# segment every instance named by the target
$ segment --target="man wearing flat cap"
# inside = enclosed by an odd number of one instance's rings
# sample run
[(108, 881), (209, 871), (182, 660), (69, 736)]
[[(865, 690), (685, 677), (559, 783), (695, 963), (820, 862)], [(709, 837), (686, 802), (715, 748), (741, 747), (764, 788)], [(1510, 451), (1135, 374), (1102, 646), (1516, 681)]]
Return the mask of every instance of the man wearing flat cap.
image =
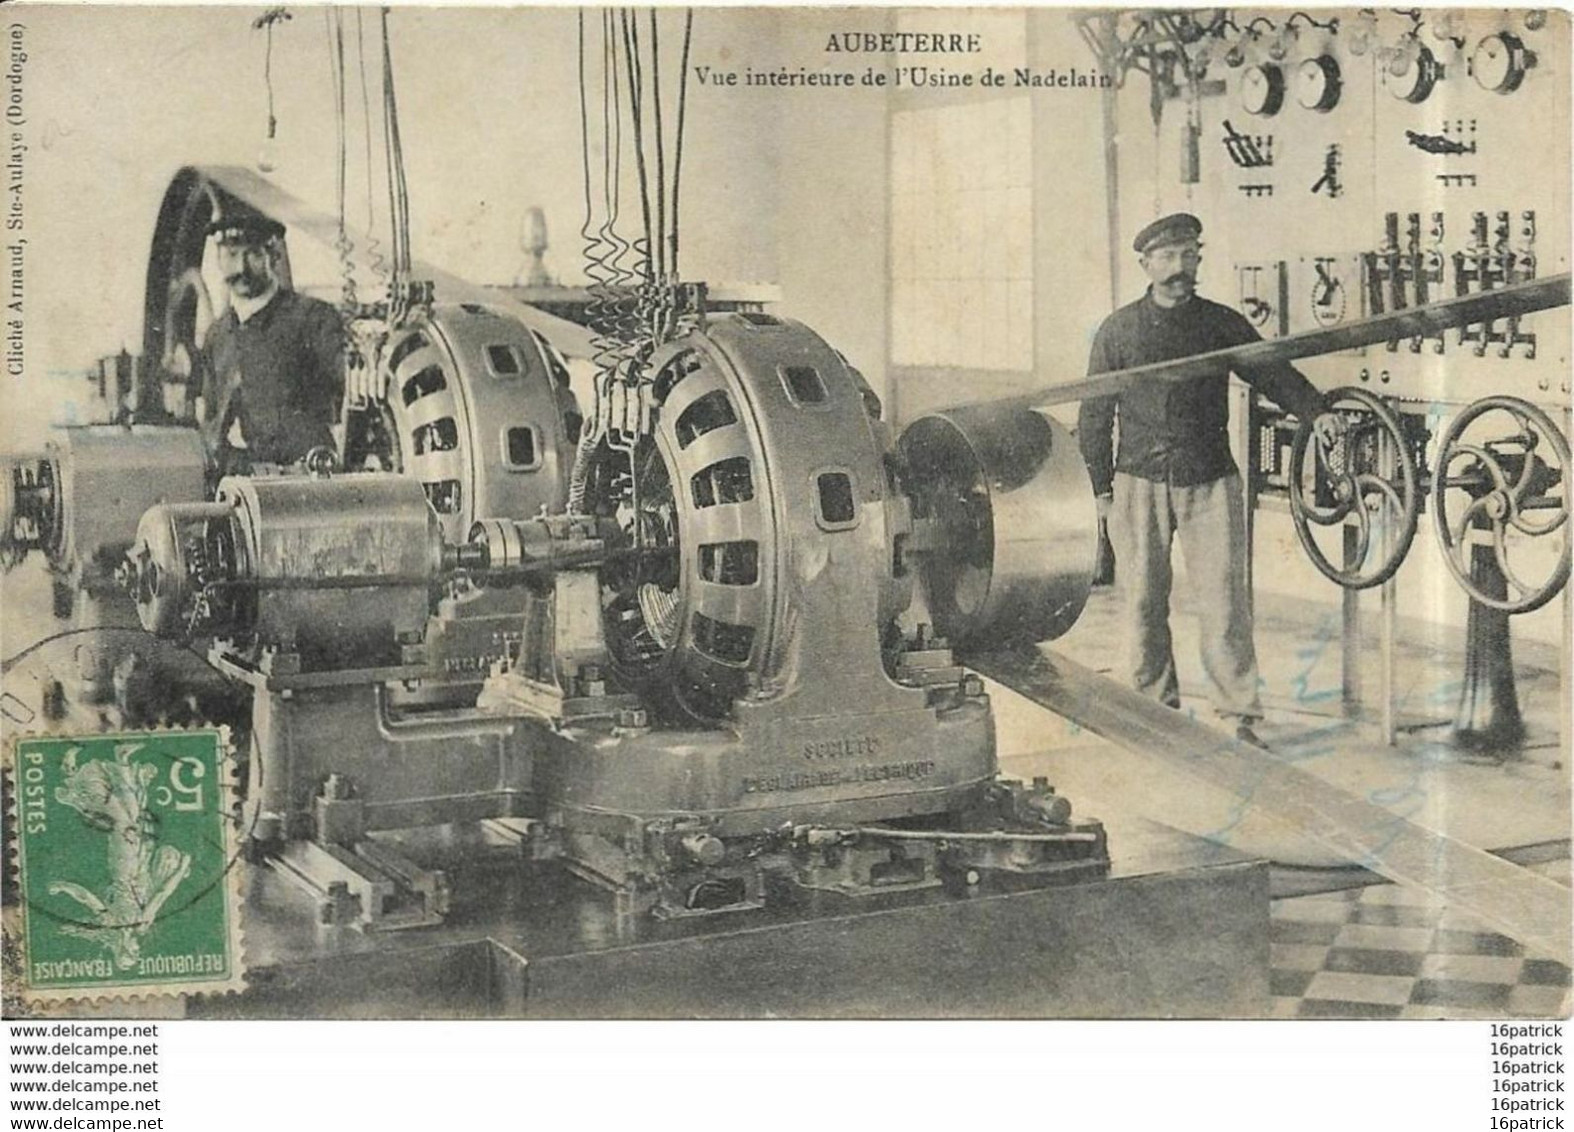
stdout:
[(342, 324), (334, 306), (285, 287), (280, 270), (284, 226), (259, 214), (246, 213), (218, 217), (207, 227), (230, 298), (229, 308), (209, 329), (199, 361), (206, 431), (221, 474), (251, 471), (255, 465), (290, 465), (316, 448), (334, 448), (333, 426), (338, 422), (344, 386)]
[[(1215, 373), (1179, 381), (1144, 380), (1115, 395), (1084, 400), (1079, 413), (1079, 441), (1114, 548), (1128, 647), (1128, 676), (1139, 691), (1178, 709), (1180, 695), (1169, 625), (1172, 541), (1179, 536), (1200, 625), (1202, 661), (1215, 710), (1240, 741), (1263, 746), (1252, 727), (1261, 719), (1241, 480), (1228, 446), (1228, 367), (1221, 365)], [(1186, 357), (1257, 341), (1260, 337), (1243, 314), (1195, 294), (1203, 225), (1194, 215), (1179, 213), (1154, 221), (1139, 232), (1132, 244), (1150, 284), (1144, 297), (1117, 310), (1098, 329), (1091, 352), (1089, 376)], [(1235, 370), (1250, 386), (1303, 420), (1315, 420), (1320, 434), (1338, 428), (1333, 417), (1321, 417), (1325, 400), (1302, 374), (1286, 363)], [(1111, 438), (1118, 419), (1118, 450)]]

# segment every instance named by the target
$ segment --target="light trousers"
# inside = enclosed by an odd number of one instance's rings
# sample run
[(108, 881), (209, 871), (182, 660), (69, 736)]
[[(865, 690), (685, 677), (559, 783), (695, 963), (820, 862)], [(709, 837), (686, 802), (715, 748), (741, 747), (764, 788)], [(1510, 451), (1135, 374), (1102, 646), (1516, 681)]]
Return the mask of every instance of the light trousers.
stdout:
[(1247, 580), (1247, 551), (1241, 482), (1236, 472), (1208, 483), (1183, 488), (1117, 472), (1108, 524), (1116, 559), (1116, 581), (1121, 594), (1127, 646), (1127, 674), (1135, 689), (1174, 708), (1181, 704), (1169, 621), (1173, 541), (1178, 534), (1199, 624), (1201, 657), (1215, 711), (1222, 717), (1248, 723), (1261, 718), (1250, 589)]

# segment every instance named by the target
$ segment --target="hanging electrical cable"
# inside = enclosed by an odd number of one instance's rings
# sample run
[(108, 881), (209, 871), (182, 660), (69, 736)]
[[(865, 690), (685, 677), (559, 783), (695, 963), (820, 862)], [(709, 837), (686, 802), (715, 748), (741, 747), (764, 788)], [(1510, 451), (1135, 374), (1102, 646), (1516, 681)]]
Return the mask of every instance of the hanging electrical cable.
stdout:
[(656, 10), (649, 11), (651, 55), (651, 100), (653, 111), (656, 170), (656, 234), (654, 242), (655, 279), (659, 283), (666, 283), (668, 267), (666, 260), (666, 182), (660, 74), (659, 34)]
[(624, 10), (620, 15), (629, 88), (630, 110), (643, 220), (642, 254), (646, 259), (644, 275), (648, 282), (651, 276), (651, 239), (652, 235), (650, 190), (645, 151), (643, 124), (644, 112), (643, 76), (639, 49), (637, 23)]
[[(600, 426), (602, 373), (607, 361), (605, 352), (611, 342), (602, 327), (606, 287), (614, 274), (608, 258), (617, 250), (606, 238), (605, 223), (599, 231), (595, 226), (595, 208), (593, 196), (593, 166), (590, 124), (585, 14), (582, 8), (578, 14), (578, 72), (581, 124), (584, 218), (580, 231), (585, 259), (585, 272), (589, 280), (587, 314), (593, 334), (593, 358), (597, 371), (592, 387), (593, 404), (583, 420), (569, 477), (567, 508), (570, 513), (582, 513), (587, 493), (590, 465), (601, 436)], [(603, 81), (602, 102), (602, 191), (604, 198), (609, 189), (607, 170), (611, 159), (606, 142), (608, 123), (607, 92)], [(604, 81), (606, 57), (604, 15), (601, 56)]]
[(669, 259), (674, 280), (678, 277), (679, 233), (681, 174), (686, 113), (686, 99), (693, 17), (692, 9), (685, 10), (683, 43), (680, 70), (672, 194), (672, 220)]
[[(596, 55), (589, 23), (579, 21), (579, 64), (585, 217), (581, 229), (590, 294), (586, 318), (593, 332), (598, 373), (616, 373), (622, 381), (636, 384), (642, 380), (642, 361), (651, 345), (671, 338), (685, 314), (695, 313), (695, 295), (679, 284), (681, 175), (687, 114), (687, 75), (692, 39), (692, 10), (684, 13), (676, 83), (670, 81), (672, 58), (662, 60), (662, 15), (650, 12), (643, 30), (638, 16), (627, 10), (604, 10), (602, 15), (599, 76), (593, 76)], [(620, 232), (619, 211), (623, 180), (621, 161), (626, 143), (632, 151), (640, 209), (640, 234), (629, 241)], [(602, 111), (599, 136), (594, 133), (591, 84), (599, 77)], [(601, 195), (598, 203), (593, 190), (595, 160), (601, 161)], [(663, 62), (670, 80), (663, 85)]]
[(382, 242), (378, 239), (374, 181), (372, 108), (369, 93), (363, 13), (358, 7), (355, 12), (357, 49), (356, 56), (362, 111), (361, 121), (364, 141), (364, 169), (366, 200), (366, 219), (365, 224), (367, 265), (373, 276), (385, 290), (392, 280), (389, 264), (383, 252)]
[(385, 140), (390, 199), (391, 226), (393, 231), (393, 283), (396, 305), (402, 306), (404, 302), (403, 292), (412, 266), (409, 233), (408, 193), (404, 168), (388, 21), (388, 11), (385, 7), (380, 13), (383, 79)]
[(342, 9), (324, 8), (324, 16), (327, 27), (331, 74), (334, 90), (336, 136), (336, 184), (337, 230), (334, 246), (338, 255), (341, 274), (341, 297), (340, 311), (346, 332), (358, 306), (354, 257), (354, 243), (349, 234), (347, 216), (348, 135), (346, 91), (346, 66)]

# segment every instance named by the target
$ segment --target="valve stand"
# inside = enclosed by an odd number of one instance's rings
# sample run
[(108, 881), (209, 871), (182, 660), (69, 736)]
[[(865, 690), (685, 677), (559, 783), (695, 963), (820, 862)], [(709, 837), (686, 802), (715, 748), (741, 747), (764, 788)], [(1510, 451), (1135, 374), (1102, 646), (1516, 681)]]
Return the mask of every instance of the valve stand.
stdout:
[(1394, 710), (1393, 636), (1397, 605), (1394, 577), (1412, 545), (1424, 496), (1419, 468), (1428, 437), (1423, 417), (1398, 411), (1391, 403), (1360, 387), (1345, 387), (1328, 394), (1327, 411), (1341, 419), (1345, 427), (1330, 445), (1315, 436), (1314, 422), (1263, 409), (1253, 411), (1257, 445), (1253, 462), (1254, 490), (1272, 492), (1286, 498), (1295, 532), (1314, 568), (1343, 589), (1342, 703), (1346, 715), (1363, 715), (1360, 591), (1377, 588), (1382, 601), (1380, 682), (1381, 726), (1385, 741), (1392, 744), (1398, 731)]
[[(1543, 607), (1564, 589), (1570, 576), (1568, 441), (1546, 412), (1529, 402), (1510, 396), (1491, 396), (1473, 403), (1457, 416), (1439, 441), (1432, 491), (1433, 519), (1446, 566), (1471, 599), (1467, 618), (1465, 675), (1454, 731), (1455, 742), (1463, 748), (1499, 754), (1511, 751), (1523, 741), (1525, 730), (1518, 703), (1513, 669), (1509, 617)], [(1542, 558), (1542, 569), (1526, 578), (1524, 559)], [(1544, 540), (1557, 535), (1558, 545), (1551, 549)]]
[[(1413, 446), (1396, 413), (1383, 400), (1357, 386), (1337, 389), (1329, 396), (1330, 411), (1346, 417), (1345, 435), (1330, 447), (1315, 439), (1311, 421), (1303, 421), (1295, 434), (1288, 479), (1290, 505), (1296, 533), (1311, 561), (1325, 577), (1350, 590), (1366, 589), (1389, 581), (1407, 555), (1418, 525), (1421, 495)], [(1339, 527), (1344, 533), (1343, 564), (1336, 567), (1314, 537), (1313, 527)]]

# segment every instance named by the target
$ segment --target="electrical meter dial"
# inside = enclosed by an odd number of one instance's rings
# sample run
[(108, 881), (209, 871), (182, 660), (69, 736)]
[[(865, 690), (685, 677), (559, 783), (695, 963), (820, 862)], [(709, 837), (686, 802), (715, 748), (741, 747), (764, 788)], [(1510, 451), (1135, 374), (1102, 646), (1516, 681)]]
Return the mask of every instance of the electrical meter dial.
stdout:
[(1342, 85), (1339, 65), (1332, 56), (1322, 55), (1304, 60), (1297, 66), (1294, 80), (1297, 103), (1304, 108), (1320, 112), (1328, 112), (1338, 104), (1342, 90)]
[(1535, 64), (1535, 57), (1515, 35), (1505, 32), (1484, 37), (1478, 44), (1470, 60), (1470, 70), (1476, 82), (1487, 91), (1505, 94), (1518, 89), (1528, 71)]
[(1424, 45), (1414, 44), (1410, 50), (1397, 52), (1387, 68), (1386, 85), (1394, 96), (1409, 103), (1418, 104), (1426, 100), (1443, 76), (1443, 67), (1431, 50)]
[(1270, 117), (1277, 113), (1282, 106), (1285, 90), (1285, 82), (1282, 69), (1270, 62), (1249, 67), (1242, 74), (1239, 93), (1241, 105), (1246, 112), (1260, 117)]

